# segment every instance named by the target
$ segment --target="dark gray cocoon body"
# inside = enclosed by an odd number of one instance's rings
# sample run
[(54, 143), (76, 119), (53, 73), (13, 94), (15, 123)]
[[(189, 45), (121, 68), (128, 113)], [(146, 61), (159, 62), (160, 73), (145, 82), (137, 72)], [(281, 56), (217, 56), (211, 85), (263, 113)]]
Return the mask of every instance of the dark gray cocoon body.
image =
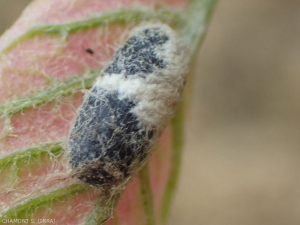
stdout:
[(93, 88), (90, 94), (80, 109), (79, 115), (73, 128), (71, 133), (69, 145), (71, 149), (71, 161), (73, 169), (77, 169), (79, 173), (79, 179), (87, 183), (95, 186), (102, 185), (106, 185), (110, 186), (121, 182), (130, 175), (131, 164), (136, 160), (140, 163), (146, 156), (146, 151), (149, 145), (149, 140), (153, 136), (153, 131), (141, 128), (137, 117), (129, 111), (137, 104), (129, 99), (125, 99), (119, 100), (117, 92), (112, 92), (95, 88)]

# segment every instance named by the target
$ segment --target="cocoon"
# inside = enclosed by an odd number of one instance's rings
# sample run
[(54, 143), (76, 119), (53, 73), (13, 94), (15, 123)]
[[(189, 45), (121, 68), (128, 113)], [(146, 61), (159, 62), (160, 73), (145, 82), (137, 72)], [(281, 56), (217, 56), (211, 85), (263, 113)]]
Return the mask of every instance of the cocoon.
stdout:
[(72, 168), (79, 179), (88, 184), (99, 187), (108, 188), (116, 187), (127, 182), (130, 177), (146, 162), (164, 130), (174, 113), (185, 83), (189, 59), (189, 55), (185, 46), (174, 30), (165, 24), (157, 23), (142, 26), (134, 29), (127, 40), (114, 55), (111, 60), (98, 78), (95, 85), (86, 97), (82, 105), (79, 109), (76, 121), (70, 132), (69, 143), (69, 155)]

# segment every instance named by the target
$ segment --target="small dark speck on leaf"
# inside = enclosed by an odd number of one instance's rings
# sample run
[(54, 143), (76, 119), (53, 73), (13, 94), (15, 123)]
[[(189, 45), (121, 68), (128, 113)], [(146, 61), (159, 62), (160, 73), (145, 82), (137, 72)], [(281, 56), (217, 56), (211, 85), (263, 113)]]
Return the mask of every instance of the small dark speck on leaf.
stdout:
[(91, 54), (94, 54), (94, 51), (92, 49), (88, 48), (87, 47), (86, 52), (87, 52)]

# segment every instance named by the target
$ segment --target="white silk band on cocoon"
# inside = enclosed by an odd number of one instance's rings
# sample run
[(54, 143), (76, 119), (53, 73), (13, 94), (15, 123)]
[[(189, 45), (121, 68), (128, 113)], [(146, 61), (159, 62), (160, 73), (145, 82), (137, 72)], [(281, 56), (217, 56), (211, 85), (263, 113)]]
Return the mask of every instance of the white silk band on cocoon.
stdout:
[(69, 145), (69, 152), (70, 162), (77, 177), (84, 182), (94, 186), (106, 188), (116, 188), (127, 181), (148, 159), (152, 150), (157, 143), (163, 131), (172, 117), (179, 101), (185, 82), (188, 66), (189, 57), (186, 47), (176, 33), (167, 24), (155, 23), (135, 28), (131, 33), (126, 41), (114, 55), (99, 77), (95, 85), (88, 94), (78, 112), (75, 124), (70, 132)]

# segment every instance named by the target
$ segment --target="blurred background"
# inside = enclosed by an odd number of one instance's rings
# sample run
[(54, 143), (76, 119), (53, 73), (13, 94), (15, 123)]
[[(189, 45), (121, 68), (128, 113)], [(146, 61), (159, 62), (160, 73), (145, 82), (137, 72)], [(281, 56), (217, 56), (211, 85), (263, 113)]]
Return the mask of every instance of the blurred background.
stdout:
[[(249, 1), (231, 0), (219, 0), (206, 38), (198, 56), (192, 98), (186, 126), (186, 141), (179, 186), (173, 207), (169, 224), (175, 225), (300, 225), (300, 219), (300, 26), (300, 0), (253, 0)], [(30, 0), (0, 0), (0, 33), (9, 28)]]

